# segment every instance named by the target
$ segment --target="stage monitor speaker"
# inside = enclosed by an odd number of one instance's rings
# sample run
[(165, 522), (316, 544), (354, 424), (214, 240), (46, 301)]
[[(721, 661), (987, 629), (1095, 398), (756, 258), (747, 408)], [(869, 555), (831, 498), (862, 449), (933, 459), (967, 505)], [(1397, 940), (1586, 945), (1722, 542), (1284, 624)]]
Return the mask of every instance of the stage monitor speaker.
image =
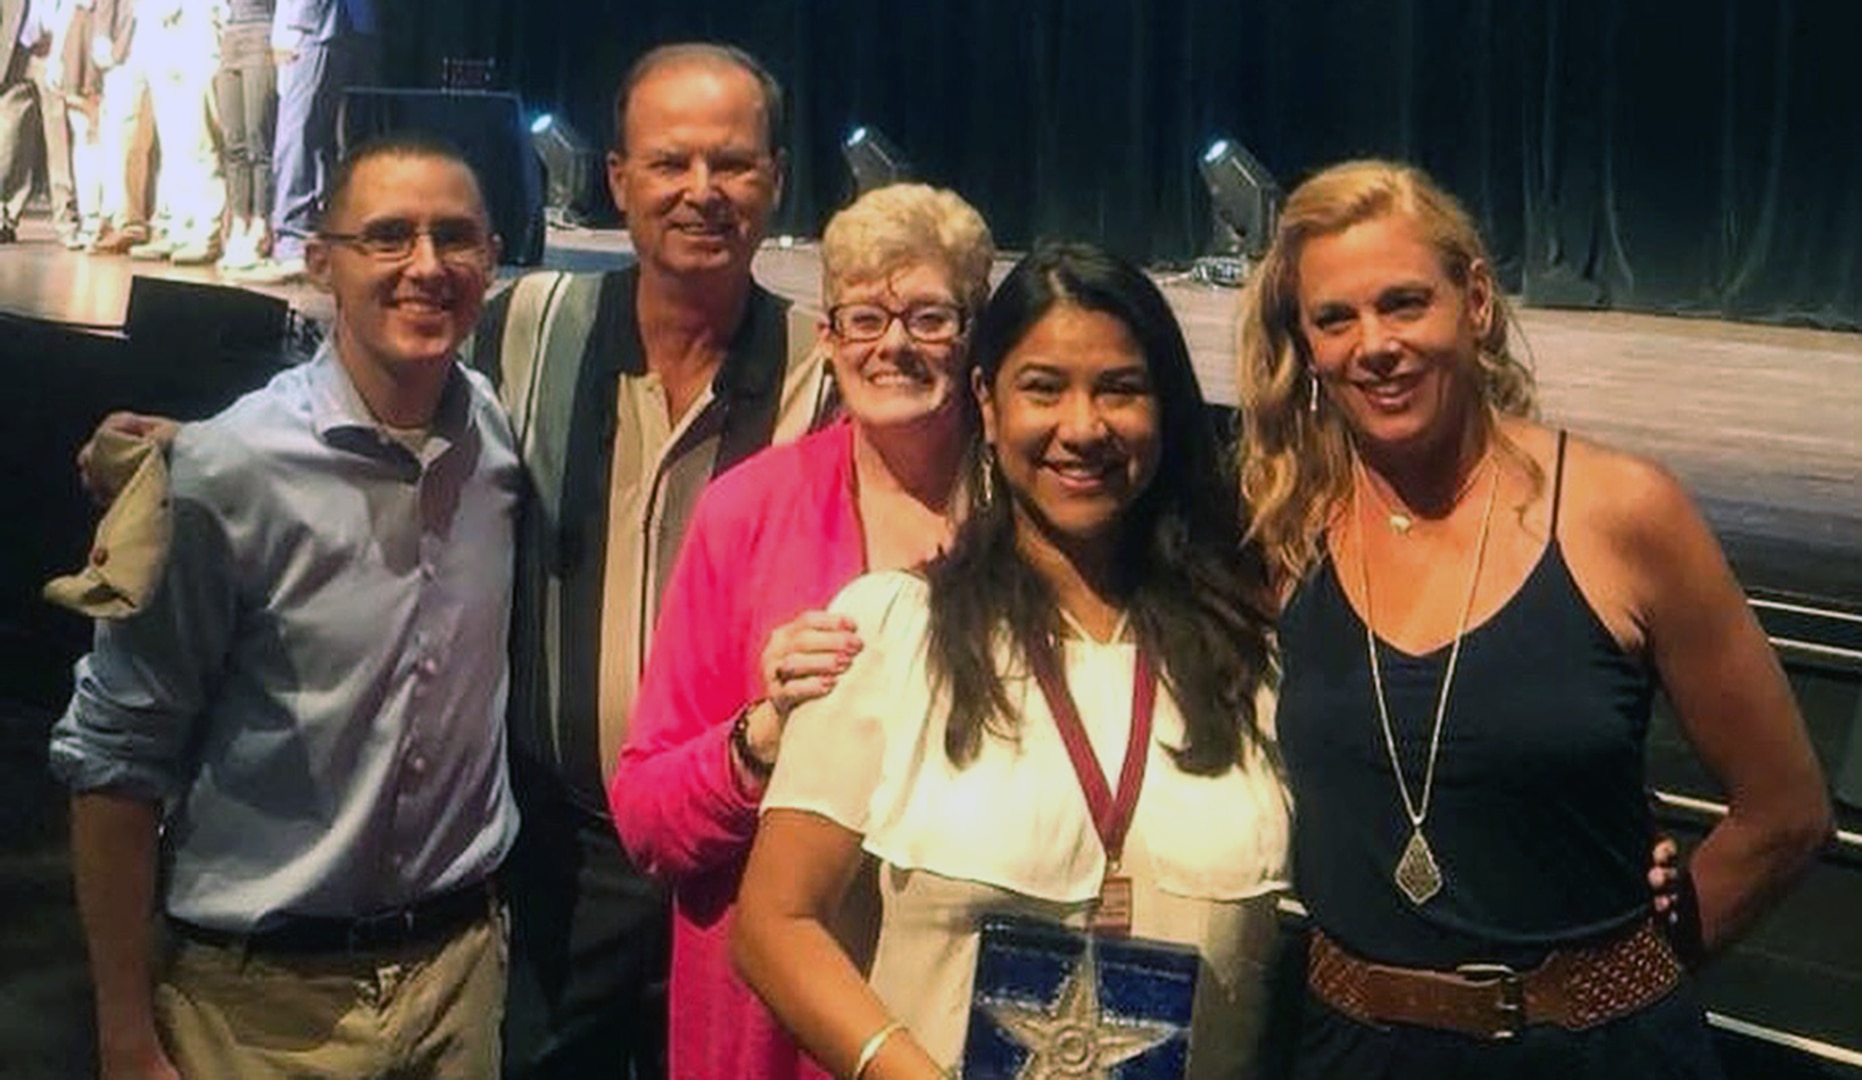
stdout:
[(139, 352), (187, 352), (209, 357), (261, 357), (274, 360), (283, 349), (291, 311), (285, 300), (245, 289), (137, 275), (132, 278), (124, 328), (132, 347)]
[(350, 147), (368, 138), (412, 131), (435, 136), (458, 148), (478, 174), (493, 226), (503, 241), (502, 261), (527, 267), (541, 263), (546, 239), (542, 169), (531, 146), (529, 128), (520, 98), (513, 93), (375, 88), (350, 88), (345, 91), (340, 129), (343, 147)]

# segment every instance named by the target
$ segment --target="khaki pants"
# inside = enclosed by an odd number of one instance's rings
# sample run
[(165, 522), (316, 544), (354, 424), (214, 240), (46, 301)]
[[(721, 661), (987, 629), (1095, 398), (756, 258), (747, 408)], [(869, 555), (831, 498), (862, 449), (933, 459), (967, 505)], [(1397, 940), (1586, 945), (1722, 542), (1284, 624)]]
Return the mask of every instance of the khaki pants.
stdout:
[(150, 197), (153, 179), (154, 136), (146, 79), (139, 68), (126, 64), (103, 73), (97, 151), (105, 180), (100, 207), (102, 217), (117, 228), (147, 227), (151, 214)]
[(506, 975), (506, 942), (502, 921), (487, 917), (444, 942), (372, 954), (292, 956), (250, 954), (241, 948), (177, 942), (156, 991), (157, 1024), (173, 1063), (183, 1076), (248, 1080), (376, 1077), (497, 1079), (500, 1069), (499, 1039)]
[(96, 97), (67, 100), (67, 106), (76, 203), (86, 232), (94, 233), (100, 229), (107, 186), (107, 169), (100, 140), (99, 118), (100, 104)]
[(166, 220), (168, 238), (179, 246), (210, 245), (218, 238), (225, 205), (225, 190), (208, 113), (213, 65), (202, 58), (164, 56), (161, 63), (147, 70), (147, 85), (161, 168), (155, 182), (157, 207)]

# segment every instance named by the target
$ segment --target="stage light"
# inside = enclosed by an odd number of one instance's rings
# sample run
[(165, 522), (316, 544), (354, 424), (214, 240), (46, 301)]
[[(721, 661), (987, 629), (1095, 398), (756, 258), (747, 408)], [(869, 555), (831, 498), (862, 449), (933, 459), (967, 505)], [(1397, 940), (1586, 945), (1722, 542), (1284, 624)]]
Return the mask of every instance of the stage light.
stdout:
[(867, 126), (857, 126), (849, 135), (843, 145), (843, 155), (855, 181), (856, 194), (862, 195), (877, 188), (911, 179), (912, 169), (897, 149), (875, 129)]
[(530, 125), (530, 144), (545, 170), (545, 204), (549, 211), (561, 220), (570, 224), (579, 224), (591, 216), (589, 203), (601, 165), (600, 156), (585, 138), (563, 119), (544, 113), (535, 118)]
[(1201, 155), (1199, 166), (1211, 200), (1213, 229), (1209, 253), (1197, 262), (1197, 275), (1213, 284), (1234, 286), (1242, 283), (1252, 262), (1264, 254), (1272, 238), (1283, 193), (1267, 168), (1237, 142), (1219, 137)]

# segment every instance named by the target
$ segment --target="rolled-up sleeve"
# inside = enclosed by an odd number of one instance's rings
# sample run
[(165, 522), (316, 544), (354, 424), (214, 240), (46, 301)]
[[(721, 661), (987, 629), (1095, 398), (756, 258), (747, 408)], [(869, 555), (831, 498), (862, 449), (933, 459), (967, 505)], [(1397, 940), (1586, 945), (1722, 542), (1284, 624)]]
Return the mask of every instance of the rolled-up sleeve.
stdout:
[(236, 567), (218, 516), (191, 486), (182, 448), (177, 444), (172, 507), (174, 533), (169, 558), (147, 609), (127, 619), (98, 621), (92, 651), (76, 665), (74, 698), (52, 731), (49, 759), (53, 772), (75, 791), (111, 790), (163, 801), (178, 793), (187, 780), (194, 737), (219, 682), (237, 616)]

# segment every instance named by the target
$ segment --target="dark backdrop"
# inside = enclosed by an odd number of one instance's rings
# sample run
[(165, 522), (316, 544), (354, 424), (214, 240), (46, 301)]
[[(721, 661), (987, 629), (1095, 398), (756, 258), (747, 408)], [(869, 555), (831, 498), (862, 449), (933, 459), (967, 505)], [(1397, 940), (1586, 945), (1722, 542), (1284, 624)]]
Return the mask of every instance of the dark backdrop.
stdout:
[(1486, 229), (1507, 283), (1534, 303), (1631, 308), (1854, 328), (1862, 324), (1862, 120), (1862, 5), (1851, 0), (929, 0), (403, 0), (386, 14), (388, 72), (405, 85), (433, 85), (443, 57), (494, 57), (502, 84), (601, 140), (611, 136), (610, 95), (627, 62), (654, 43), (699, 37), (735, 42), (765, 60), (791, 92), (793, 153), (780, 229), (812, 235), (850, 192), (837, 144), (856, 123), (880, 127), (931, 181), (956, 187), (985, 211), (1006, 247), (1048, 235), (1094, 237), (1150, 263), (1195, 256), (1209, 225), (1194, 155), (1218, 133), (1240, 139), (1289, 186), (1318, 166), (1350, 155), (1389, 155), (1422, 163), (1467, 201)]

